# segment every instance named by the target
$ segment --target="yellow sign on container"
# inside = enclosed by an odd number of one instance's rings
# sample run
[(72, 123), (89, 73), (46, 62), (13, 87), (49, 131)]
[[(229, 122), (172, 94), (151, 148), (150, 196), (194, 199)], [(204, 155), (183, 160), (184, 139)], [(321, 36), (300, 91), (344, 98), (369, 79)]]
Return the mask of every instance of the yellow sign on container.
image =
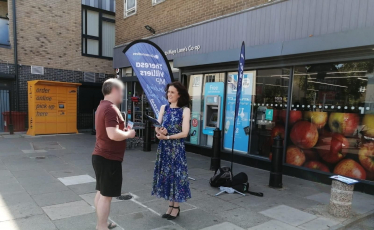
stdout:
[(28, 135), (48, 134), (65, 133), (78, 133), (77, 126), (77, 89), (81, 83), (73, 83), (37, 80), (33, 81), (28, 81), (28, 104), (29, 124)]

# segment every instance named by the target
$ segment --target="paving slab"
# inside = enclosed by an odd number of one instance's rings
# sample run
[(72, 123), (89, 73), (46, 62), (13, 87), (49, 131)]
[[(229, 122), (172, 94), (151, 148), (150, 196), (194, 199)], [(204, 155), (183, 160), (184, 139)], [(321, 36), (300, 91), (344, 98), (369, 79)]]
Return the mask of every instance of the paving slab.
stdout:
[(6, 184), (6, 186), (0, 186), (0, 195), (13, 194), (17, 192), (25, 191), (21, 185), (17, 182), (12, 183)]
[(194, 201), (193, 199), (187, 202), (203, 210), (214, 214), (218, 213), (222, 211), (229, 210), (237, 208), (239, 208), (239, 206), (235, 204), (222, 200), (216, 197), (212, 197), (206, 199)]
[(92, 193), (96, 192), (96, 182), (94, 183), (88, 183), (84, 184), (72, 185), (67, 187), (65, 186), (67, 188), (75, 192), (76, 194), (81, 195), (85, 194)]
[(158, 228), (151, 229), (154, 230), (186, 230), (180, 226), (176, 224), (172, 225), (163, 226)]
[(37, 184), (23, 185), (24, 189), (31, 195), (41, 194), (48, 193), (63, 191), (69, 190), (69, 188), (65, 186), (60, 182), (54, 182), (56, 183)]
[(245, 229), (261, 224), (270, 220), (272, 219), (268, 217), (256, 212), (249, 209), (243, 208), (241, 207), (234, 209), (220, 212), (215, 215), (217, 215), (221, 217), (225, 221), (234, 223), (239, 226)]
[(0, 222), (0, 229), (9, 230), (57, 230), (56, 226), (55, 226), (49, 218), (45, 215), (37, 215), (35, 216), (27, 217), (19, 219)]
[(78, 201), (82, 200), (82, 198), (70, 190), (66, 190), (66, 191), (55, 192), (42, 194), (32, 195), (32, 197), (39, 206), (42, 207), (72, 202), (74, 201)]
[(4, 194), (0, 194), (0, 206), (10, 206), (24, 203), (33, 202), (33, 200), (29, 194), (25, 191), (19, 191), (17, 192)]
[[(155, 211), (161, 215), (165, 213), (168, 207), (168, 201), (166, 201), (163, 199), (157, 199), (152, 201), (144, 203), (144, 205), (145, 205)], [(180, 207), (181, 213), (195, 209), (197, 207), (187, 202), (182, 202), (184, 203), (180, 203)]]
[(305, 230), (326, 230), (335, 225), (339, 223), (340, 222), (334, 221), (334, 220), (322, 217), (320, 217), (318, 218), (303, 224), (299, 226), (298, 227)]
[(185, 213), (181, 213), (179, 218), (175, 219), (174, 222), (179, 225), (185, 229), (191, 230), (195, 230), (200, 229), (214, 225), (224, 222), (221, 218), (217, 216), (200, 209), (194, 209), (196, 210), (192, 210)]
[(23, 186), (38, 185), (42, 184), (55, 183), (59, 182), (57, 179), (50, 175), (46, 174), (47, 175), (43, 175), (26, 177), (17, 178), (18, 182)]
[[(89, 213), (91, 214), (87, 214), (66, 218), (52, 221), (57, 227), (60, 230), (71, 230), (75, 229), (84, 230), (92, 230), (96, 229), (96, 221), (97, 223), (96, 213)], [(115, 228), (118, 229), (120, 228)]]
[(247, 229), (250, 230), (300, 230), (300, 229), (287, 224), (280, 221), (274, 220), (270, 220), (272, 221), (269, 221), (251, 228)]
[(58, 178), (64, 185), (68, 186), (72, 185), (83, 184), (87, 183), (96, 182), (96, 180), (90, 176), (88, 175), (77, 175), (79, 176), (74, 176)]
[(67, 218), (86, 214), (95, 212), (94, 211), (94, 209), (84, 201), (83, 200), (61, 204), (43, 207), (42, 208), (47, 215), (48, 215), (51, 220), (55, 220)]
[(44, 214), (42, 209), (37, 205), (33, 202), (24, 202), (14, 205), (9, 205), (0, 207), (0, 222), (2, 221), (6, 221), (21, 218), (30, 217), (32, 216)]
[(56, 170), (52, 169), (51, 171), (48, 171), (48, 173), (56, 178), (61, 178), (75, 176), (86, 174), (88, 174), (83, 170), (77, 168), (79, 167), (69, 166), (71, 167), (67, 167), (61, 170)]
[(152, 230), (150, 229), (161, 228), (159, 227), (170, 225), (170, 223), (168, 220), (164, 219), (148, 210), (146, 211), (133, 213), (126, 215), (115, 215), (111, 214), (111, 219), (121, 226), (122, 226), (126, 229), (132, 230), (133, 229)]
[(329, 204), (330, 200), (330, 194), (328, 193), (319, 193), (317, 194), (312, 195), (305, 197), (308, 199), (313, 200), (317, 202), (323, 204), (327, 204), (325, 205)]
[(244, 229), (238, 226), (228, 222), (224, 222), (216, 225), (211, 226), (201, 229), (202, 230), (244, 230)]
[(111, 206), (111, 212), (110, 216), (122, 216), (127, 215), (133, 213), (137, 213), (141, 212), (148, 211), (148, 209), (140, 205), (135, 203), (130, 200), (126, 200), (128, 201), (116, 202), (112, 203)]
[(26, 154), (35, 153), (45, 153), (48, 151), (44, 150), (22, 150), (22, 152)]
[(274, 207), (261, 212), (260, 213), (271, 218), (281, 221), (290, 225), (297, 226), (310, 221), (317, 218), (317, 216), (307, 213), (291, 207), (284, 205), (281, 205)]

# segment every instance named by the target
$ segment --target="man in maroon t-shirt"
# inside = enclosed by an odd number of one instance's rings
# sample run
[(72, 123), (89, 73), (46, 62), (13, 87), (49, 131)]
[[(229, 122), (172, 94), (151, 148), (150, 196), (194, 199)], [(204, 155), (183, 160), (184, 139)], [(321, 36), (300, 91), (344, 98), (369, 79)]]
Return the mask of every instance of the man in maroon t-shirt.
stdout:
[(107, 230), (115, 227), (115, 223), (108, 223), (108, 219), (112, 197), (117, 197), (121, 195), (122, 177), (122, 163), (126, 146), (125, 140), (135, 136), (135, 131), (125, 129), (125, 122), (117, 106), (122, 102), (124, 87), (123, 83), (120, 80), (112, 78), (105, 81), (102, 87), (102, 92), (104, 96), (104, 100), (101, 101), (96, 111), (95, 118), (96, 138), (96, 142), (94, 150), (92, 154), (92, 162), (96, 177), (96, 188), (97, 192), (95, 198), (95, 204), (98, 221), (97, 222), (97, 230)]

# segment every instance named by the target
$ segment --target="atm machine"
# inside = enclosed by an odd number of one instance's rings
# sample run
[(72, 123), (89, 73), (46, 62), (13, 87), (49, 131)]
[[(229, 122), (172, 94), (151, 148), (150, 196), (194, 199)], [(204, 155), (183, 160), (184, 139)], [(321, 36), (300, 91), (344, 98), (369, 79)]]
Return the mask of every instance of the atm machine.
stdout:
[(222, 116), (224, 88), (224, 82), (213, 82), (211, 83), (206, 83), (205, 88), (204, 102), (203, 125), (203, 134), (207, 134), (207, 146), (211, 146), (213, 141), (213, 131), (217, 128), (222, 129)]

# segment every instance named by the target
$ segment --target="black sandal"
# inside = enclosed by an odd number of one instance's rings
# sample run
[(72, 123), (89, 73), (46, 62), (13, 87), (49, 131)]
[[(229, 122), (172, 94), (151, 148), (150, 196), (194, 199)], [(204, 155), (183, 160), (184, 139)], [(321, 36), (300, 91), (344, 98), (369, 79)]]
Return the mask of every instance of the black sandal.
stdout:
[(168, 219), (167, 217), (167, 220), (173, 220), (177, 218), (180, 214), (180, 207), (173, 207), (173, 209), (178, 209), (178, 212), (176, 216), (172, 216), (170, 212)]
[[(164, 218), (168, 219), (170, 216), (171, 211), (169, 214), (166, 213), (162, 215), (162, 218)], [(173, 208), (175, 207), (172, 206), (168, 206)], [(172, 212), (172, 209), (171, 210)]]
[(113, 229), (117, 227), (118, 226), (114, 223), (112, 222), (108, 224), (108, 229)]

